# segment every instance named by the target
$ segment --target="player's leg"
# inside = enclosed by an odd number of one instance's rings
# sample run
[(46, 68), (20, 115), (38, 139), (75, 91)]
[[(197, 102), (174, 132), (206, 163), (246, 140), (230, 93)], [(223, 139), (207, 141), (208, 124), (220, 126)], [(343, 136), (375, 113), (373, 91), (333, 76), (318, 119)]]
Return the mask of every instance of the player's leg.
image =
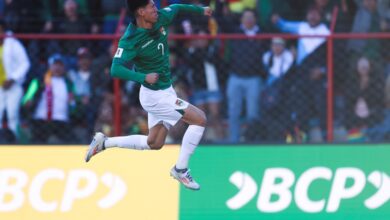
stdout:
[(147, 141), (148, 147), (149, 145), (152, 150), (158, 150), (162, 148), (165, 143), (165, 139), (166, 139), (168, 133), (168, 129), (162, 124), (157, 124), (149, 130), (149, 133)]
[(141, 87), (140, 92), (140, 101), (144, 110), (148, 112), (148, 119), (149, 135), (133, 135), (107, 138), (103, 133), (97, 132), (90, 146), (86, 158), (87, 163), (91, 157), (104, 150), (107, 148), (117, 147), (138, 150), (150, 150), (154, 149), (156, 150), (161, 149), (164, 144), (168, 131), (169, 127), (174, 125), (182, 116), (179, 112), (175, 111), (174, 104), (177, 98), (172, 88), (169, 90), (156, 91)]
[(175, 167), (179, 170), (188, 169), (188, 164), (190, 157), (194, 152), (200, 141), (203, 135), (207, 121), (206, 118), (205, 113), (198, 108), (190, 104), (187, 109), (184, 110), (184, 114), (182, 120), (189, 125), (183, 137), (182, 144), (178, 160)]
[(183, 121), (190, 125), (195, 125), (205, 127), (207, 122), (206, 116), (204, 112), (195, 106), (189, 104), (187, 108), (185, 109), (184, 110), (184, 114), (182, 118)]
[(103, 151), (108, 148), (112, 148), (116, 147), (123, 148), (138, 150), (149, 150), (151, 149), (148, 144), (147, 142), (148, 136), (144, 135), (132, 135), (126, 136), (108, 137), (102, 133), (101, 132), (97, 132), (93, 138), (92, 142), (90, 143), (89, 148), (86, 155), (85, 160), (87, 162), (95, 155)]
[(140, 150), (157, 150), (161, 149), (165, 142), (166, 137), (169, 130), (162, 124), (158, 124), (154, 126), (149, 130), (149, 136), (141, 135), (134, 135), (115, 137), (111, 137), (107, 138), (104, 142), (104, 148), (111, 148), (115, 147), (131, 149)]
[[(166, 137), (168, 133), (168, 129), (161, 123), (156, 123), (149, 131), (149, 136), (143, 135), (134, 135), (114, 137), (106, 137), (103, 133), (99, 132), (96, 133), (91, 143), (85, 159), (87, 163), (91, 157), (104, 150), (108, 148), (112, 148), (116, 147), (137, 150), (158, 150), (162, 148), (165, 142)], [(154, 117), (149, 114), (149, 119)]]
[(189, 105), (184, 111), (184, 114), (182, 120), (189, 124), (189, 125), (183, 137), (182, 143), (179, 155), (179, 157), (175, 166), (171, 171), (171, 175), (176, 179), (182, 183), (186, 187), (193, 190), (199, 190), (200, 188), (199, 184), (194, 181), (189, 172), (188, 167), (188, 163), (191, 156), (194, 152), (200, 141), (203, 135), (207, 121), (206, 117), (203, 111), (193, 105)]
[(99, 132), (97, 132), (94, 137), (89, 147), (85, 160), (88, 162), (92, 156), (93, 156), (100, 152), (106, 150), (104, 149), (116, 147), (123, 148), (138, 150), (149, 150), (151, 149), (147, 143), (148, 136), (144, 135), (132, 135), (126, 136), (110, 137), (106, 137), (103, 133)]

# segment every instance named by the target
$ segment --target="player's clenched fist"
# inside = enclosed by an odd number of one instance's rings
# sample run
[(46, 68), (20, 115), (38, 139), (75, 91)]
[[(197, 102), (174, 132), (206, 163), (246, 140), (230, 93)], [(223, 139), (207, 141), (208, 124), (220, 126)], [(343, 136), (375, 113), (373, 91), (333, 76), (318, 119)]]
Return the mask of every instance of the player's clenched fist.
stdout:
[(159, 78), (159, 75), (156, 73), (150, 73), (146, 75), (145, 81), (150, 84), (153, 84), (157, 82)]
[(204, 15), (207, 16), (211, 16), (212, 14), (212, 9), (209, 7), (204, 7)]

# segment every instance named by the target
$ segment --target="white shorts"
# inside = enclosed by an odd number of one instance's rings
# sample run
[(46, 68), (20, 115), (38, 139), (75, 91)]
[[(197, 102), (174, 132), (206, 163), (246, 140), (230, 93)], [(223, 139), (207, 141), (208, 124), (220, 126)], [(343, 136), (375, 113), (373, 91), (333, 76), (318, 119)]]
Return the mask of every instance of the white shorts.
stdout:
[(158, 124), (162, 123), (168, 129), (173, 126), (183, 117), (184, 111), (189, 105), (189, 103), (183, 100), (178, 98), (172, 86), (166, 89), (162, 90), (152, 90), (145, 87), (141, 86), (139, 98), (142, 106), (144, 110), (148, 112), (148, 125), (149, 129), (153, 127)]

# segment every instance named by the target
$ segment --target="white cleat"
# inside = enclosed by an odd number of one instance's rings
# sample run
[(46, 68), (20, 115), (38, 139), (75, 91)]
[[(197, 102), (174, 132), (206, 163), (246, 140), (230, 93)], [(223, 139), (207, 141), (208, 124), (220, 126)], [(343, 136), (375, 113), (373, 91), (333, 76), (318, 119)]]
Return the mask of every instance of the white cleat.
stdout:
[(181, 183), (187, 188), (193, 190), (200, 190), (200, 186), (197, 182), (193, 180), (192, 176), (190, 174), (190, 170), (188, 169), (183, 173), (176, 171), (175, 167), (173, 167), (170, 172), (170, 174), (173, 178), (177, 180)]
[(97, 132), (94, 137), (90, 145), (86, 155), (85, 160), (87, 162), (95, 155), (104, 150), (103, 145), (104, 147), (104, 142), (107, 138), (103, 133), (99, 132)]

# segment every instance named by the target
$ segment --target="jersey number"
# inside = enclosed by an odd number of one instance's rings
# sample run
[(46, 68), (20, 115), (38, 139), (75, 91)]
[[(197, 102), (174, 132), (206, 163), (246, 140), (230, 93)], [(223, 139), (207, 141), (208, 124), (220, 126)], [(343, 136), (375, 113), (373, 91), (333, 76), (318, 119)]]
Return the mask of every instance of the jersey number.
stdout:
[(161, 43), (159, 43), (158, 46), (158, 50), (162, 49), (162, 52), (161, 50), (163, 57), (164, 55), (164, 45)]

